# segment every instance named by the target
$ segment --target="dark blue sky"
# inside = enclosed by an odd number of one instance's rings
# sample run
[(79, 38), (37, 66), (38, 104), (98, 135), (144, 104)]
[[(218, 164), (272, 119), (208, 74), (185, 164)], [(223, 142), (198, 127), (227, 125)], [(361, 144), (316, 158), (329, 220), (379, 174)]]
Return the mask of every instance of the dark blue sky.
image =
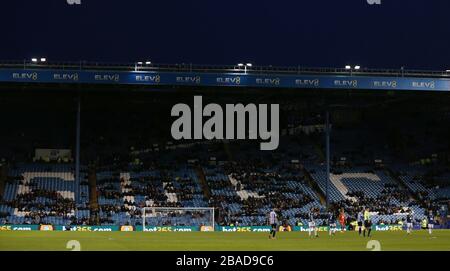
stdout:
[(180, 0), (82, 0), (82, 6), (68, 6), (65, 0), (1, 0), (0, 5), (1, 34), (0, 39), (0, 59), (27, 59), (33, 56), (45, 56), (50, 60), (84, 60), (122, 62), (149, 59), (156, 63), (232, 64), (247, 61), (262, 65), (293, 65), (321, 67), (341, 67), (348, 63), (374, 68), (399, 68), (450, 69), (450, 0), (382, 0), (382, 6), (370, 6), (363, 0)]

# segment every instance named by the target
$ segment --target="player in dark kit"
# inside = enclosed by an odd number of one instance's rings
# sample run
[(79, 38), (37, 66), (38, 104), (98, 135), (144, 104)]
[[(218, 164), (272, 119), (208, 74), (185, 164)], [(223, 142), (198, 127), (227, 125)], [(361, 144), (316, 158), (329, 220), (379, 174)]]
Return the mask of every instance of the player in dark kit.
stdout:
[(369, 211), (369, 207), (368, 209), (367, 207), (364, 213), (364, 229), (363, 234), (364, 238), (366, 235), (366, 229), (368, 233), (367, 236), (370, 237), (371, 231), (372, 222), (371, 221), (371, 215)]
[(332, 210), (330, 211), (328, 215), (329, 234), (330, 236), (333, 235), (334, 237), (336, 230), (336, 217)]
[(427, 218), (428, 229), (430, 236), (432, 233), (433, 228), (434, 230), (434, 222), (435, 218), (432, 210), (429, 210), (429, 212)]
[(412, 232), (413, 226), (413, 216), (411, 211), (409, 211), (406, 217), (407, 229), (407, 234), (410, 234)]

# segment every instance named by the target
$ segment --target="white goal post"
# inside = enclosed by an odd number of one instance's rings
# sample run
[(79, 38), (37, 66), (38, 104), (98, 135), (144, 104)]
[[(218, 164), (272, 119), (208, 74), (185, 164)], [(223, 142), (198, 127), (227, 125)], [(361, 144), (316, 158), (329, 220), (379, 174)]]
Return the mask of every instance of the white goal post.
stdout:
[(213, 232), (215, 229), (215, 217), (214, 208), (210, 207), (142, 207), (142, 231), (146, 231), (146, 227), (171, 226), (195, 226), (202, 227), (200, 226), (209, 227)]

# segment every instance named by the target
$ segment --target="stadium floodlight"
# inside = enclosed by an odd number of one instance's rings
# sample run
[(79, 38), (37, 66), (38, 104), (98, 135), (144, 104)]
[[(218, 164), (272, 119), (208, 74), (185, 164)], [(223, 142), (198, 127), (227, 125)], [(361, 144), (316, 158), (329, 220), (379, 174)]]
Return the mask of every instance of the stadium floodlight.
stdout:
[(244, 73), (247, 73), (247, 67), (252, 67), (252, 63), (248, 63), (244, 64), (242, 63), (238, 63), (237, 66), (240, 67), (244, 67)]
[(350, 65), (346, 65), (345, 68), (346, 70), (350, 70), (351, 68), (351, 66)]
[(142, 61), (137, 61), (139, 62), (135, 62), (135, 71), (138, 71), (138, 66), (141, 66), (145, 63)]
[(353, 68), (356, 70), (360, 70), (361, 66), (357, 65)]
[(32, 59), (31, 57), (31, 62), (33, 63), (37, 63), (41, 62), (43, 63), (47, 61), (48, 60), (44, 57), (36, 58), (38, 57), (33, 57)]
[(150, 65), (151, 63), (151, 61), (146, 61), (145, 63), (146, 65)]
[(445, 71), (448, 73), (450, 73), (450, 69), (449, 69)]

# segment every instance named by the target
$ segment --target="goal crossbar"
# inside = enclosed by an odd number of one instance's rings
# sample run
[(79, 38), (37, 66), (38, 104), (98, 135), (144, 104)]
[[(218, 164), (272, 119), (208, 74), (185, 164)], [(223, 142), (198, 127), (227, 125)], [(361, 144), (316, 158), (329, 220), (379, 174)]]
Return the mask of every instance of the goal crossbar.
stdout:
[(209, 221), (211, 225), (207, 225), (211, 227), (214, 232), (215, 228), (215, 212), (213, 207), (142, 207), (142, 230), (145, 231), (147, 214), (147, 210), (151, 210), (153, 214), (154, 213), (160, 212), (161, 213), (164, 211), (172, 212), (177, 211), (183, 211), (187, 212), (190, 211), (194, 212), (199, 211), (206, 211), (210, 212), (210, 216), (211, 216)]

